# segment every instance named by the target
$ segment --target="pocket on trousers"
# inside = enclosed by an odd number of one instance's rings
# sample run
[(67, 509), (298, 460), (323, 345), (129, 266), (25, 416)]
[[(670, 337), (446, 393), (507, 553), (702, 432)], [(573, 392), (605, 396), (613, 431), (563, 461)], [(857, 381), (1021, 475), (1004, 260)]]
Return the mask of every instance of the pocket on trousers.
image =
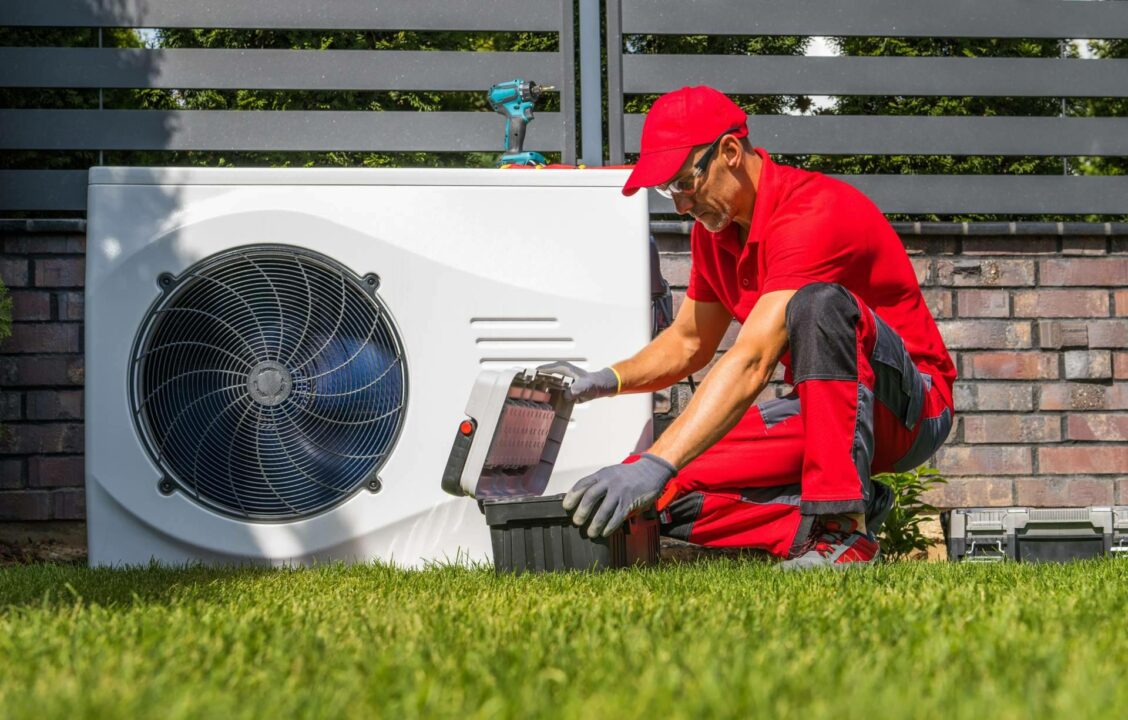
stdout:
[(894, 463), (893, 468), (895, 472), (904, 472), (918, 467), (936, 452), (947, 438), (951, 430), (952, 422), (952, 415), (950, 409), (945, 408), (939, 416), (922, 419), (920, 429), (910, 448), (903, 457)]
[(875, 397), (895, 413), (906, 428), (913, 430), (920, 416), (926, 391), (926, 380), (916, 367), (899, 337), (883, 320), (874, 315), (877, 327), (877, 336), (871, 357), (875, 378)]

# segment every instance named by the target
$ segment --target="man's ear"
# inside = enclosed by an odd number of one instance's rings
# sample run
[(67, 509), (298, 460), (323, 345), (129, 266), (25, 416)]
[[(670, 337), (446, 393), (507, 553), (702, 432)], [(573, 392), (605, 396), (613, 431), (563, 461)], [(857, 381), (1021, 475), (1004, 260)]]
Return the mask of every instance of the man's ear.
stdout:
[(728, 134), (720, 144), (720, 150), (725, 163), (729, 168), (736, 168), (742, 163), (745, 154), (745, 150), (740, 139)]

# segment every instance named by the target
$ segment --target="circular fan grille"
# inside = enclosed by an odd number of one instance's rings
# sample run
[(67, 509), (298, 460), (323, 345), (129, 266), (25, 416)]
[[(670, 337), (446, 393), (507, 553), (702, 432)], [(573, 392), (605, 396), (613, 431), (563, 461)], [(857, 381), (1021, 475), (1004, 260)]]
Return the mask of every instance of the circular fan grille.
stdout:
[(243, 518), (282, 520), (306, 516), (332, 507), (367, 485), (377, 489), (376, 473), (394, 446), (403, 419), (406, 382), (402, 344), (386, 310), (375, 294), (376, 276), (362, 279), (322, 255), (273, 246), (259, 246), (227, 252), (202, 261), (178, 278), (160, 277), (165, 294), (151, 311), (136, 344), (131, 368), (134, 415), (149, 451), (170, 481), (199, 502), (221, 512)]

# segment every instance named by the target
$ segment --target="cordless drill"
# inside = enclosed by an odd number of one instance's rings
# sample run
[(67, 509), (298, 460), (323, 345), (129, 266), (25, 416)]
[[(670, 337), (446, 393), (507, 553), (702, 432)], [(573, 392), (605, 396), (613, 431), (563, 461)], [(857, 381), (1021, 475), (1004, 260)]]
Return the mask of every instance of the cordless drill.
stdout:
[(533, 120), (533, 106), (542, 93), (554, 89), (554, 86), (540, 85), (520, 78), (493, 85), (488, 92), (488, 102), (494, 111), (506, 117), (506, 130), (503, 154), (497, 165), (513, 164), (520, 165), (544, 165), (547, 161), (539, 152), (522, 150), (527, 124)]

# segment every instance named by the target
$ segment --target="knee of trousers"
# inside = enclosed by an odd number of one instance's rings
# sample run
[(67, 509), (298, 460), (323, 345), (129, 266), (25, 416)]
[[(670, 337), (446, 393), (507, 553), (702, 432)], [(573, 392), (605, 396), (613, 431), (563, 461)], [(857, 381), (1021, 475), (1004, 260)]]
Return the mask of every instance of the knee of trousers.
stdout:
[(857, 377), (857, 326), (861, 311), (853, 296), (841, 285), (830, 283), (813, 283), (800, 288), (789, 301), (786, 311), (786, 320), (792, 363), (792, 373), (796, 383), (809, 379), (853, 379)]

